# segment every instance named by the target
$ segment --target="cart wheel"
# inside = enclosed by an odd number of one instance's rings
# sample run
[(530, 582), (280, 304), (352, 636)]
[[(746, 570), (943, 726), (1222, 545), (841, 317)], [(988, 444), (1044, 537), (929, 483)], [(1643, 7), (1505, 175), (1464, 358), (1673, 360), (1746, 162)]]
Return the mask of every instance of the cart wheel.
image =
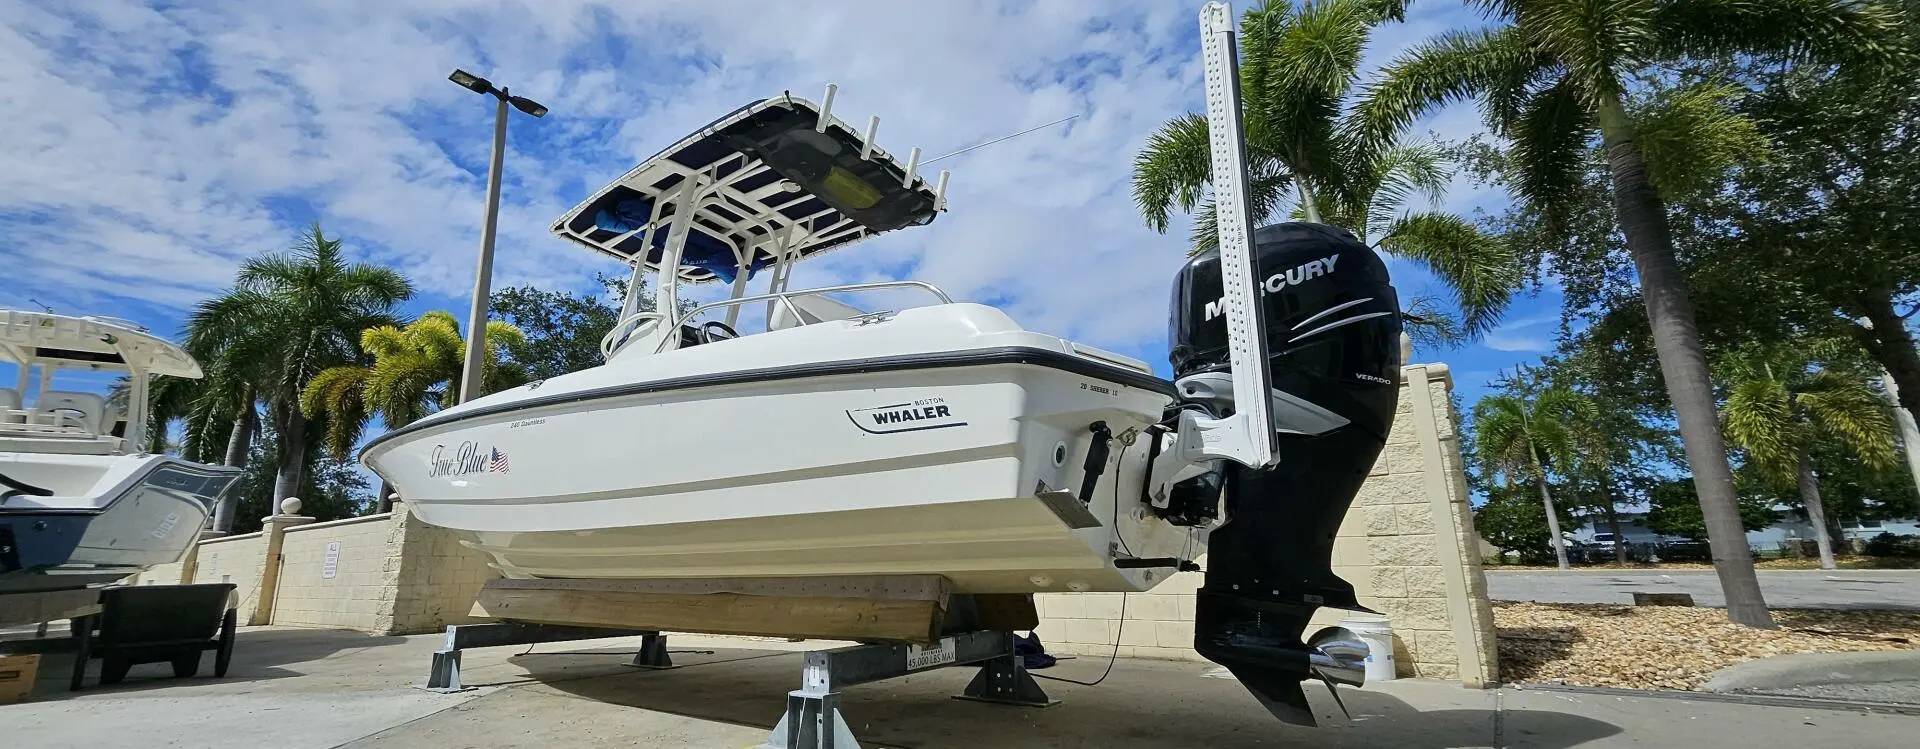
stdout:
[(182, 679), (188, 678), (200, 672), (200, 651), (196, 650), (190, 653), (174, 656), (173, 661), (173, 678)]
[(132, 663), (119, 656), (103, 656), (100, 683), (104, 685), (118, 684), (123, 681), (131, 667)]
[(235, 643), (237, 624), (236, 610), (229, 609), (223, 617), (219, 643), (216, 656), (214, 673), (216, 677), (223, 677), (227, 674)]

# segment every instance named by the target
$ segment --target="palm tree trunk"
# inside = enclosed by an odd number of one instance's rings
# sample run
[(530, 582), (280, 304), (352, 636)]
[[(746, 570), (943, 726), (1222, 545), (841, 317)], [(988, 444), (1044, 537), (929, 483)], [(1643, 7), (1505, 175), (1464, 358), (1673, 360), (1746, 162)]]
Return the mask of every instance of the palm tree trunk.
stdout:
[(280, 501), (296, 495), (301, 482), (305, 456), (307, 420), (295, 404), (274, 405), (281, 427), (277, 431), (280, 440), (278, 462), (270, 512), (278, 514)]
[[(257, 420), (257, 416), (250, 388), (245, 393), (240, 410), (234, 421), (225, 450), (224, 465), (244, 469)], [(240, 492), (236, 489), (227, 493), (215, 508), (213, 529), (221, 534), (231, 533), (240, 500)]]
[(1613, 535), (1615, 559), (1618, 566), (1625, 567), (1628, 563), (1628, 557), (1617, 511), (1610, 475), (1603, 473), (1601, 477), (1604, 507), (1610, 533)]
[(1831, 570), (1836, 568), (1831, 540), (1815, 474), (1807, 448), (1803, 445), (1799, 450), (1797, 478), (1799, 491), (1814, 533), (1821, 568)]
[(1636, 267), (1662, 372), (1675, 411), (1683, 444), (1703, 514), (1716, 571), (1732, 622), (1756, 628), (1775, 628), (1760, 588), (1733, 487), (1727, 451), (1718, 421), (1710, 376), (1684, 279), (1674, 254), (1664, 205), (1650, 183), (1631, 122), (1617, 93), (1603, 96), (1597, 114), (1611, 170), (1613, 199), (1619, 222)]
[(1570, 569), (1565, 544), (1554, 503), (1548, 488), (1544, 468), (1538, 456), (1538, 451), (1530, 448), (1533, 461), (1534, 477), (1545, 511), (1550, 535), (1550, 541), (1555, 552), (1558, 568), (1563, 571)]
[(1893, 306), (1891, 290), (1871, 290), (1860, 295), (1860, 304), (1873, 326), (1870, 331), (1853, 325), (1855, 337), (1893, 379), (1899, 392), (1899, 405), (1911, 414), (1920, 415), (1920, 349)]
[(1546, 514), (1552, 545), (1555, 551), (1558, 568), (1564, 571), (1570, 569), (1570, 566), (1555, 506), (1550, 494), (1544, 477), (1536, 477), (1536, 483)]
[(224, 464), (231, 467), (244, 468), (247, 459), (257, 418), (251, 391), (249, 388), (244, 394), (225, 451)]
[(1317, 204), (1317, 197), (1305, 183), (1296, 178), (1295, 183), (1306, 221), (1310, 223), (1321, 223), (1321, 219)]

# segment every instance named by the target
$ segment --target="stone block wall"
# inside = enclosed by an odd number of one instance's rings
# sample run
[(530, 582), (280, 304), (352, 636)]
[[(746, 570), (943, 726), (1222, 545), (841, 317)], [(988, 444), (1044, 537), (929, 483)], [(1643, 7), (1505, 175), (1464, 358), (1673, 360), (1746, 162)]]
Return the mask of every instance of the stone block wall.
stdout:
[(267, 538), (264, 533), (257, 532), (200, 541), (191, 552), (190, 577), (181, 582), (204, 583), (233, 582), (236, 586), (235, 594), (239, 601), (240, 622), (244, 625), (262, 623), (254, 620), (253, 613), (257, 608), (261, 584), (266, 565)]
[[(236, 583), (241, 623), (348, 628), (375, 634), (410, 634), (439, 631), (448, 625), (476, 621), (467, 615), (485, 581), (498, 576), (481, 554), (460, 544), (452, 532), (422, 523), (399, 504), (394, 512), (316, 524), (309, 518), (281, 514), (264, 519), (264, 532), (201, 540), (177, 563), (157, 566), (129, 579), (131, 584), (155, 584), (231, 582)], [(327, 548), (338, 542), (331, 578), (327, 574)]]
[(450, 530), (427, 525), (411, 516), (404, 503), (396, 505), (394, 521), (389, 524), (387, 546), (394, 551), (386, 558), (381, 580), (380, 605), (370, 629), (383, 634), (408, 634), (438, 631), (449, 625), (476, 621), (467, 615), (486, 580), (499, 577), (480, 552), (462, 546)]
[[(1492, 683), (1496, 676), (1491, 610), (1486, 597), (1459, 450), (1458, 419), (1450, 404), (1451, 380), (1444, 365), (1405, 366), (1396, 419), (1385, 447), (1336, 535), (1332, 570), (1354, 585), (1362, 604), (1387, 616), (1396, 636), (1396, 664), (1402, 676), (1456, 680), (1473, 687)], [(1201, 573), (1180, 573), (1148, 592), (1125, 596), (1125, 625), (1120, 624), (1121, 593), (1064, 593), (1035, 596), (1041, 614), (1040, 637), (1052, 652), (1105, 656), (1118, 646), (1122, 656), (1200, 660), (1192, 645), (1193, 593), (1204, 581)], [(1314, 616), (1313, 627), (1331, 625), (1356, 613), (1324, 608)]]
[[(301, 626), (366, 628), (380, 605), (382, 574), (388, 555), (388, 527), (392, 521), (390, 513), (295, 527), (286, 530), (282, 548), (282, 567), (272, 612), (273, 624)], [(337, 543), (330, 578), (327, 561), (329, 546)]]

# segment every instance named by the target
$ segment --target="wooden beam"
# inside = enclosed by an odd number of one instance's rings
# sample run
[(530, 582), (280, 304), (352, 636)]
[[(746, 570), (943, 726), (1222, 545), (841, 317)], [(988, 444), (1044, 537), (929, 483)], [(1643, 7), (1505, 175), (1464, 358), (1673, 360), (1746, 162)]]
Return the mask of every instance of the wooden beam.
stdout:
[(100, 613), (99, 589), (75, 589), (71, 590), (51, 591), (0, 595), (0, 626), (9, 626), (21, 624), (35, 624), (85, 615)]
[(979, 618), (979, 629), (1006, 631), (1029, 631), (1038, 627), (1039, 619), (1033, 596), (1029, 594), (977, 594), (972, 596)]
[(951, 588), (938, 576), (893, 576), (889, 577), (676, 580), (494, 580), (486, 583), (470, 615), (519, 622), (615, 628), (815, 639), (926, 643), (938, 638)]

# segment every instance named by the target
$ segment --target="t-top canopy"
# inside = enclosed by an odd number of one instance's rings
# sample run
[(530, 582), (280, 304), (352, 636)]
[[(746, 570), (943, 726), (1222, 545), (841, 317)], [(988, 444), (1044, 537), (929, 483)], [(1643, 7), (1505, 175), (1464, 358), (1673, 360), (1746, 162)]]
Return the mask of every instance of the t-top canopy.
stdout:
[(809, 101), (785, 95), (754, 102), (726, 115), (642, 163), (561, 217), (551, 228), (554, 233), (628, 263), (645, 262), (647, 269), (658, 270), (679, 213), (694, 205), (677, 277), (684, 282), (734, 279), (743, 266), (748, 274), (776, 263), (784, 253), (797, 260), (898, 228), (928, 224), (943, 207), (943, 194), (914, 173), (914, 163), (903, 165), (873, 144), (866, 138)]
[(109, 317), (73, 316), (31, 311), (0, 310), (0, 361), (22, 365), (41, 364), (52, 366), (120, 370), (142, 370), (150, 373), (194, 379), (204, 376), (193, 356), (174, 344), (152, 335), (135, 323)]

